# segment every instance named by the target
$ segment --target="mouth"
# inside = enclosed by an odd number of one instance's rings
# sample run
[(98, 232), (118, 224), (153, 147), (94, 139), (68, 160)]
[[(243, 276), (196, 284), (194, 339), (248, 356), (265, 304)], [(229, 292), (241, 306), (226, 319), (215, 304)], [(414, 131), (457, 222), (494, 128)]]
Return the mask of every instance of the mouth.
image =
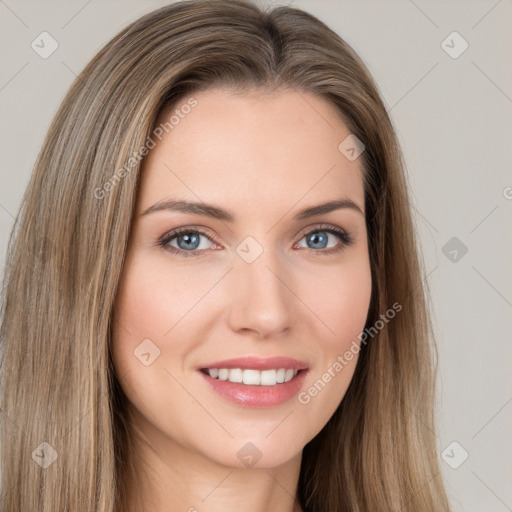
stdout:
[(299, 373), (307, 371), (309, 368), (306, 362), (291, 358), (278, 356), (274, 357), (263, 358), (252, 356), (213, 362), (198, 368), (204, 374), (218, 381), (226, 381), (235, 384), (242, 384), (248, 386), (273, 386), (285, 384), (295, 378)]
[(306, 378), (309, 372), (309, 368), (297, 369), (283, 367), (260, 370), (252, 368), (215, 368), (200, 368), (198, 373), (207, 385), (215, 394), (228, 401), (244, 408), (269, 408), (281, 405), (289, 401), (303, 388)]
[(274, 386), (287, 383), (293, 379), (299, 374), (307, 371), (307, 369), (296, 369), (295, 368), (278, 368), (261, 370), (245, 368), (202, 368), (200, 371), (213, 379), (221, 381), (228, 381), (232, 383), (241, 384), (249, 386)]

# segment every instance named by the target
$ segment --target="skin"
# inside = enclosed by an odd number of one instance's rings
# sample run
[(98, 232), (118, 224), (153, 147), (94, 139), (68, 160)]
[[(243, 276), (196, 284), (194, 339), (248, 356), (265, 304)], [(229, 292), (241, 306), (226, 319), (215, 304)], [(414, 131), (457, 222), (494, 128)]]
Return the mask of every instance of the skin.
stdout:
[[(265, 409), (246, 408), (227, 401), (210, 390), (196, 369), (216, 360), (247, 356), (287, 356), (308, 362), (309, 373), (301, 390), (308, 390), (358, 338), (365, 325), (372, 287), (364, 211), (364, 191), (360, 158), (350, 162), (337, 148), (350, 132), (330, 103), (306, 93), (285, 90), (269, 95), (256, 89), (237, 96), (220, 88), (193, 95), (198, 103), (149, 153), (144, 161), (127, 256), (114, 308), (113, 355), (116, 374), (129, 401), (130, 424), (137, 437), (130, 454), (135, 458), (145, 511), (295, 512), (300, 510), (296, 496), (303, 447), (324, 427), (344, 396), (354, 372), (357, 355), (305, 405), (295, 397), (281, 405)], [(235, 214), (233, 223), (206, 216), (167, 210), (141, 215), (148, 207), (170, 197), (215, 204)], [(209, 237), (201, 235), (197, 245), (178, 236), (167, 243), (176, 249), (203, 253), (187, 257), (174, 254), (158, 245), (158, 239), (176, 227), (205, 228)], [(300, 209), (341, 198), (353, 200), (364, 214), (346, 207), (297, 222), (291, 218)], [(252, 236), (264, 250), (252, 264), (240, 257), (235, 248), (248, 236)], [(133, 351), (148, 338), (161, 352), (149, 366), (143, 365)], [(263, 454), (254, 466), (248, 468), (236, 454), (249, 441)], [(352, 245), (344, 246), (342, 238), (322, 231), (321, 224), (342, 228), (354, 239)], [(314, 234), (328, 236), (327, 244), (315, 245)], [(167, 121), (170, 112), (162, 112), (158, 123)], [(341, 245), (342, 250), (327, 255), (329, 248)], [(314, 230), (313, 236), (301, 234), (308, 226)]]

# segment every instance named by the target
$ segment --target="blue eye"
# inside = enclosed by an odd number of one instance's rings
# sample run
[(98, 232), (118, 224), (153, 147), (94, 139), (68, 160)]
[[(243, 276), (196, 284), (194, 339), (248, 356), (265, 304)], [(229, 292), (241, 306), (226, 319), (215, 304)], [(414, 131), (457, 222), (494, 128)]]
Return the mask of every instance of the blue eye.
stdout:
[[(326, 255), (340, 252), (354, 243), (352, 236), (350, 235), (343, 229), (329, 225), (320, 225), (313, 228), (309, 228), (306, 232), (302, 233), (302, 238), (306, 238), (307, 242), (308, 243), (312, 242), (314, 248), (306, 247), (310, 252)], [(334, 235), (340, 242), (334, 246), (326, 248), (329, 238), (326, 234)], [(322, 250), (316, 250), (318, 249), (324, 249)]]
[[(201, 245), (201, 238), (203, 237), (211, 242), (211, 238), (208, 233), (200, 229), (184, 228), (179, 228), (166, 234), (158, 241), (158, 245), (173, 254), (186, 257), (191, 256), (199, 256), (203, 254), (208, 247), (208, 243)], [(306, 239), (307, 243), (311, 243), (313, 247), (305, 247), (308, 251), (324, 254), (329, 254), (342, 251), (348, 246), (353, 244), (353, 239), (347, 232), (341, 229), (330, 225), (324, 226), (323, 225), (312, 228), (301, 234), (301, 239)], [(335, 246), (327, 247), (329, 240), (329, 234), (335, 236), (340, 241)], [(169, 244), (175, 241), (178, 247)]]
[[(204, 247), (201, 248), (200, 238), (203, 237), (209, 240), (211, 240), (207, 233), (202, 230), (187, 228), (181, 228), (172, 231), (161, 238), (158, 243), (159, 245), (171, 253), (185, 257), (198, 255), (197, 252), (201, 253), (204, 252)], [(175, 247), (169, 244), (174, 241), (176, 240), (178, 247)]]

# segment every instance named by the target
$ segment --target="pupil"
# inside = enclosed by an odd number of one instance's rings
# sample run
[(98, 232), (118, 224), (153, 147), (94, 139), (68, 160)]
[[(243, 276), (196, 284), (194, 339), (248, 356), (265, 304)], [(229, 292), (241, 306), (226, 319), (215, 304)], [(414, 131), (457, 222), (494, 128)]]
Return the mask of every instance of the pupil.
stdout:
[[(317, 244), (320, 239), (320, 244), (323, 242), (321, 241), (325, 242), (327, 241), (327, 237), (323, 234), (319, 235), (320, 234), (312, 234), (310, 238), (310, 240), (313, 240), (313, 244)], [(324, 245), (323, 245), (319, 248), (323, 248), (326, 246)], [(314, 247), (317, 248), (319, 247)]]
[[(196, 241), (196, 245), (192, 247), (186, 245), (184, 248), (193, 249), (197, 248), (198, 236), (197, 234), (185, 234), (178, 238), (180, 238), (185, 239), (185, 244), (194, 244)], [(182, 248), (184, 247), (179, 247)]]

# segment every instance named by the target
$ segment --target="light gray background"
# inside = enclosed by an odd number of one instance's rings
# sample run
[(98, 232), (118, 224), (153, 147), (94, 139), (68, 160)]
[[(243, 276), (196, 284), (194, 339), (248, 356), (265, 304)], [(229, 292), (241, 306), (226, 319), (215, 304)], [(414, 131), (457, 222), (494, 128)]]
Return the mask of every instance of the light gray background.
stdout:
[[(424, 0), (374, 1), (296, 0), (290, 3), (318, 16), (342, 36), (359, 53), (375, 77), (399, 135), (407, 163), (415, 217), (424, 256), (426, 278), (432, 294), (440, 360), (438, 404), (439, 418), (439, 455), (454, 511), (497, 512), (512, 510), (512, 468), (511, 445), (512, 407), (510, 322), (512, 310), (511, 264), (512, 260), (511, 220), (512, 202), (511, 148), (512, 136), (512, 1), (508, 0), (431, 2)], [(0, 272), (3, 268), (7, 240), (37, 154), (52, 117), (75, 76), (110, 38), (134, 19), (169, 2), (161, 0), (70, 1), (0, 0), (0, 107), (1, 111), (0, 234)], [(60, 46), (51, 56), (44, 60), (30, 46), (42, 31), (48, 31)], [(455, 60), (443, 49), (442, 42), (456, 30), (470, 46)], [(450, 37), (445, 44), (458, 51), (462, 41)], [(456, 236), (457, 255), (445, 244)], [(451, 468), (461, 462), (465, 449), (470, 456), (456, 469)], [(468, 248), (463, 257), (460, 243)]]

